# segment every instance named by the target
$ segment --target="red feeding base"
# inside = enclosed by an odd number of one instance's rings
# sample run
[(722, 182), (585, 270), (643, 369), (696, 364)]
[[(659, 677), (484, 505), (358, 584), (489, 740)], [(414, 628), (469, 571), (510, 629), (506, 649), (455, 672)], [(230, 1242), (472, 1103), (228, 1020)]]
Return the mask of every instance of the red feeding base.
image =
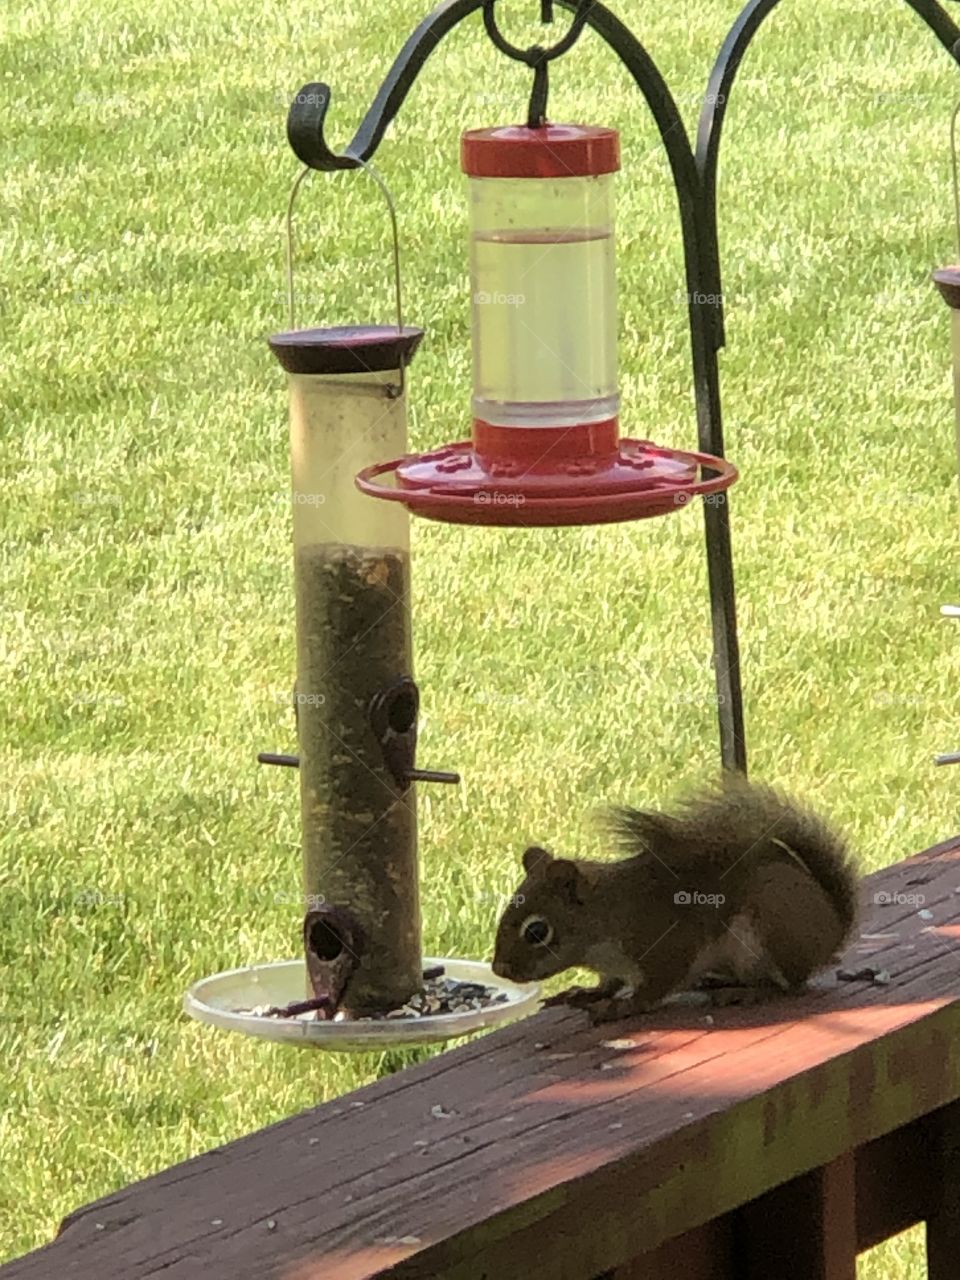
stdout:
[[(737, 478), (737, 470), (727, 461), (705, 454), (668, 450), (647, 441), (619, 440), (616, 418), (595, 424), (536, 428), (498, 427), (476, 420), (473, 440), (375, 465), (357, 475), (357, 488), (372, 497), (401, 502), (414, 514), (449, 523), (495, 526), (552, 526), (596, 524), (640, 519), (666, 514), (687, 504), (693, 497), (712, 495), (728, 488)], [(697, 480), (701, 466), (714, 474)], [(381, 483), (384, 476), (394, 476), (394, 484)]]

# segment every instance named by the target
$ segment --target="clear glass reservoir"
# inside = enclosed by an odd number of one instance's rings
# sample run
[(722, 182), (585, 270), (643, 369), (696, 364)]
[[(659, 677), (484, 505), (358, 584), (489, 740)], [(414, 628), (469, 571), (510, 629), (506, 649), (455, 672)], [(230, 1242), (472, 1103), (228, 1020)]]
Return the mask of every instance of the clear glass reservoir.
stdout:
[(475, 419), (494, 426), (551, 427), (603, 422), (616, 418), (618, 410), (617, 327), (614, 208), (614, 170), (619, 167), (618, 136), (614, 130), (569, 126), (546, 126), (540, 129), (508, 128), (473, 131), (463, 136), (462, 164), (469, 177), (470, 256), (474, 378), (473, 411)]

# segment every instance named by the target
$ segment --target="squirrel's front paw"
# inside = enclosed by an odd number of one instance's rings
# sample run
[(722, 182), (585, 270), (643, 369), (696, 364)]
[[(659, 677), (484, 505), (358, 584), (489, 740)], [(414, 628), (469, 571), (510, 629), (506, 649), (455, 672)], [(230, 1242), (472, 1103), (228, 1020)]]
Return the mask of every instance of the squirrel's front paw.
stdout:
[(633, 1014), (647, 1011), (644, 1006), (639, 1006), (630, 1000), (608, 998), (591, 1005), (589, 1011), (591, 1021), (594, 1025), (618, 1021)]
[(578, 1008), (585, 1008), (589, 1007), (602, 997), (603, 993), (596, 988), (587, 988), (580, 986), (573, 986), (542, 1001), (543, 1007), (555, 1007), (560, 1006)]
[(627, 1017), (648, 1012), (654, 1007), (650, 1000), (635, 995), (629, 996), (606, 998), (591, 1005), (589, 1011), (591, 1021), (594, 1025), (618, 1021)]
[(616, 1021), (624, 1017), (628, 1010), (624, 1010), (623, 1003), (611, 998), (593, 1004), (589, 1011), (591, 1023), (595, 1025)]

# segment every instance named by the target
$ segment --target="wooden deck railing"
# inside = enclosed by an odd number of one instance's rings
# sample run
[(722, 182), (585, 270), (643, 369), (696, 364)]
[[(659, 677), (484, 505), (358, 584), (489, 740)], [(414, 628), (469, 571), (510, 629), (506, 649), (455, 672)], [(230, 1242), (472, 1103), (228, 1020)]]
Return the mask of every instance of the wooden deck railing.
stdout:
[[(960, 837), (864, 881), (861, 938), (842, 963), (846, 971), (874, 970), (879, 977), (841, 982), (832, 970), (807, 995), (749, 1009), (674, 1009), (615, 1026), (591, 1029), (581, 1013), (553, 1009), (130, 1186), (69, 1216), (54, 1242), (0, 1269), (0, 1280), (356, 1280), (369, 1277), (463, 1280), (590, 1280), (601, 1275), (616, 1280), (854, 1280), (856, 1254), (915, 1222), (926, 1221), (930, 1278), (958, 1280), (960, 1263)], [(923, 906), (896, 896), (923, 894)]]

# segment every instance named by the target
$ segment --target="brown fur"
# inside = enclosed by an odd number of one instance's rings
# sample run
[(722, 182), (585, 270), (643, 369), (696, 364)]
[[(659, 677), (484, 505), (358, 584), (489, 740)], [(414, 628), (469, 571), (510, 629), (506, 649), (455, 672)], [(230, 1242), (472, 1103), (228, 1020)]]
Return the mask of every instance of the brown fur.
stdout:
[[(800, 988), (816, 970), (830, 962), (847, 939), (855, 922), (857, 876), (843, 840), (816, 815), (767, 788), (737, 777), (687, 798), (672, 815), (624, 808), (608, 811), (604, 825), (616, 844), (633, 855), (612, 863), (557, 858), (538, 847), (524, 854), (525, 877), (499, 921), (493, 969), (500, 976), (524, 982), (546, 978), (572, 967), (590, 967), (602, 975), (602, 988), (574, 995), (578, 1004), (594, 999), (629, 1010), (647, 1008), (712, 970), (734, 982), (785, 989)], [(549, 932), (545, 943), (524, 941), (523, 926), (543, 920), (533, 928)], [(632, 1003), (608, 999), (618, 983), (634, 988)]]

